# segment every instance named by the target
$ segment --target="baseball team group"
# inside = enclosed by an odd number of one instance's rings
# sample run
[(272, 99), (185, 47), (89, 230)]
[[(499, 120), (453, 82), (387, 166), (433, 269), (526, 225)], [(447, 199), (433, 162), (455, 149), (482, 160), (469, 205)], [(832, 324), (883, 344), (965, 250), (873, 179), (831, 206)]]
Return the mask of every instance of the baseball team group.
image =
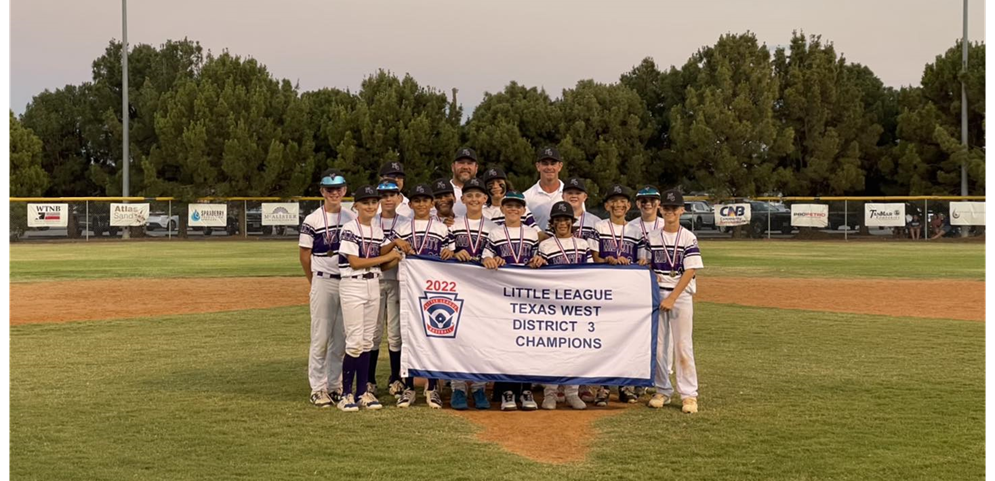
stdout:
[[(540, 148), (535, 161), (540, 180), (524, 192), (516, 190), (501, 168), (488, 168), (478, 177), (479, 161), (473, 148), (458, 148), (451, 165), (452, 178), (405, 188), (403, 164), (389, 161), (380, 168), (380, 184), (354, 188), (352, 209), (341, 205), (349, 186), (341, 173), (331, 169), (323, 172), (319, 184), (324, 203), (304, 219), (299, 240), (301, 266), (310, 284), (310, 343), (308, 371), (312, 405), (323, 407), (335, 406), (345, 412), (382, 409), (376, 376), (379, 349), (386, 332), (390, 366), (387, 389), (400, 409), (416, 403), (415, 379), (401, 377), (401, 337), (398, 267), (407, 254), (478, 264), (490, 270), (519, 265), (538, 269), (548, 265), (592, 263), (645, 266), (655, 274), (661, 292), (652, 393), (632, 386), (543, 385), (541, 404), (537, 402), (531, 383), (495, 382), (488, 397), (485, 383), (454, 379), (426, 379), (423, 394), (428, 407), (443, 408), (441, 390), (448, 384), (451, 390), (450, 405), (452, 409), (490, 409), (493, 401), (502, 411), (552, 409), (562, 402), (575, 409), (608, 405), (614, 387), (618, 403), (636, 403), (644, 395), (650, 408), (663, 408), (678, 393), (684, 413), (697, 413), (697, 377), (692, 343), (693, 297), (696, 290), (695, 274), (703, 265), (696, 236), (679, 224), (685, 206), (680, 190), (643, 186), (634, 192), (622, 184), (610, 186), (603, 200), (609, 219), (601, 219), (585, 210), (588, 194), (584, 179), (559, 179), (564, 162), (555, 148)], [(634, 198), (640, 215), (631, 221), (625, 220)]]

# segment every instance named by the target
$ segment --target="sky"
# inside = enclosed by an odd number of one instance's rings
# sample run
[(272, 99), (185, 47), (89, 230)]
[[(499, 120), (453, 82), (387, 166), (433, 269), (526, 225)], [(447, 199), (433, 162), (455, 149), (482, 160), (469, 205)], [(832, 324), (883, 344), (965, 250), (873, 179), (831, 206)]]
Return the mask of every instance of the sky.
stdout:
[[(168, 39), (196, 39), (207, 50), (252, 57), (265, 64), (274, 76), (298, 83), (302, 91), (330, 87), (357, 90), (363, 78), (381, 68), (403, 75), (408, 72), (420, 83), (448, 92), (455, 87), (467, 116), (487, 92), (501, 91), (512, 79), (524, 85), (543, 87), (554, 98), (583, 78), (612, 83), (648, 55), (660, 66), (681, 65), (699, 48), (714, 44), (721, 34), (750, 31), (771, 48), (788, 43), (794, 29), (822, 36), (851, 62), (865, 64), (889, 86), (918, 85), (925, 65), (954, 44), (962, 33), (962, 2), (953, 0), (772, 0), (754, 3), (739, 0), (663, 1), (511, 0), (379, 1), (299, 0), (284, 2), (269, 0), (130, 1), (128, 5), (128, 42), (160, 45)], [(90, 80), (92, 61), (102, 54), (110, 40), (122, 38), (121, 2), (108, 0), (11, 0), (10, 16), (10, 107), (19, 115), (35, 94)], [(984, 41), (984, 1), (970, 0), (969, 40)]]

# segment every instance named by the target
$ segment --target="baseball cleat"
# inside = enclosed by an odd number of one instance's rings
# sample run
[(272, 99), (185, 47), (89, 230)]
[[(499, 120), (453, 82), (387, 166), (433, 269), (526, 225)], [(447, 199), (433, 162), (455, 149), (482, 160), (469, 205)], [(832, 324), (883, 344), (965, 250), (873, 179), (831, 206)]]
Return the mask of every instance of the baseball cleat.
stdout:
[(524, 390), (521, 395), (522, 409), (525, 411), (533, 411), (539, 408), (535, 401), (531, 390)]
[(355, 412), (360, 410), (354, 399), (354, 395), (350, 393), (343, 396), (340, 400), (337, 405), (338, 409), (344, 412)]
[(638, 402), (638, 398), (635, 394), (632, 387), (627, 386), (619, 388), (619, 401), (625, 403), (634, 403)]
[(400, 380), (395, 380), (389, 384), (389, 394), (396, 398), (400, 398), (404, 390), (404, 385)]
[(645, 394), (646, 392), (646, 388), (641, 386), (638, 386), (634, 388), (634, 393), (637, 398), (638, 398)]
[(596, 397), (592, 392), (590, 388), (582, 388), (580, 391), (580, 399), (586, 403), (593, 402), (595, 401)]
[(427, 402), (430, 407), (434, 409), (441, 409), (443, 406), (442, 400), (438, 390), (432, 390), (430, 391), (426, 390), (425, 395)]
[(329, 395), (331, 400), (331, 404), (336, 405), (337, 405), (340, 400), (341, 400), (342, 396), (341, 392), (337, 390), (329, 391)]
[(662, 394), (658, 393), (653, 395), (653, 396), (647, 403), (648, 407), (660, 409), (669, 403), (669, 398)]
[(490, 403), (486, 395), (485, 390), (481, 388), (473, 391), (472, 395), (475, 406), (476, 409), (485, 410), (490, 409)]
[(595, 406), (604, 407), (608, 404), (610, 396), (610, 390), (606, 388), (603, 387), (599, 388), (594, 400)]
[(500, 408), (503, 411), (512, 410), (516, 410), (517, 406), (515, 401), (513, 391), (505, 391), (502, 395), (502, 400)]
[(377, 392), (377, 386), (375, 383), (367, 382), (366, 385), (366, 391), (369, 392), (373, 393), (375, 396)]
[(416, 392), (412, 389), (405, 389), (402, 393), (397, 403), (397, 407), (402, 408), (406, 408), (412, 405), (416, 398)]
[(319, 391), (311, 394), (310, 398), (310, 402), (315, 406), (325, 408), (329, 407), (333, 403), (327, 392), (323, 391)]
[(547, 410), (555, 410), (557, 404), (555, 395), (545, 395), (542, 403), (541, 408)]
[(581, 410), (586, 409), (586, 405), (584, 401), (577, 395), (572, 394), (566, 396), (566, 403), (572, 408), (577, 410)]
[(450, 404), (453, 409), (458, 410), (464, 410), (468, 409), (468, 404), (467, 399), (466, 392), (461, 390), (454, 390), (452, 394), (451, 400)]
[(382, 408), (381, 404), (373, 393), (372, 391), (368, 391), (361, 396), (358, 404), (361, 407), (368, 410), (378, 410)]
[(557, 403), (564, 403), (565, 401), (565, 396), (564, 392), (558, 390), (555, 394), (555, 398)]
[(690, 414), (697, 413), (698, 411), (698, 407), (696, 398), (684, 398), (682, 401), (683, 406), (682, 407), (682, 412)]

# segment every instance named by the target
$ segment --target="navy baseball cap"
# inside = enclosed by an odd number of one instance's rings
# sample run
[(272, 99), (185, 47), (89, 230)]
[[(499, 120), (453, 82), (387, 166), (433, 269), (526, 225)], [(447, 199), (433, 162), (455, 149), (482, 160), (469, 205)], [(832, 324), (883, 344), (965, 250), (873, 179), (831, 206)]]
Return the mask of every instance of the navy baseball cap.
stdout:
[(637, 199), (643, 197), (650, 197), (661, 198), (660, 191), (655, 187), (650, 185), (646, 185), (637, 192), (636, 197)]
[(509, 202), (515, 202), (520, 203), (523, 207), (527, 205), (524, 195), (519, 192), (515, 191), (509, 191), (501, 201), (502, 205)]
[(564, 186), (563, 190), (565, 191), (570, 189), (579, 190), (585, 193), (587, 192), (586, 188), (586, 184), (583, 179), (574, 177), (567, 180)]
[(447, 193), (454, 194), (454, 190), (453, 186), (448, 179), (438, 179), (432, 183), (432, 189), (436, 197)]
[(383, 164), (379, 172), (380, 177), (403, 177), (405, 176), (402, 163), (395, 161), (394, 161)]
[(385, 192), (400, 192), (400, 188), (396, 183), (389, 181), (383, 181), (377, 186), (377, 190), (382, 193)]
[(454, 163), (462, 159), (466, 159), (471, 160), (474, 162), (478, 161), (476, 152), (471, 148), (463, 147), (458, 149), (454, 157), (453, 161)]
[(558, 217), (567, 217), (575, 221), (576, 219), (573, 208), (568, 202), (564, 201), (560, 201), (553, 204), (551, 208), (550, 215), (550, 219), (554, 219)]
[(507, 180), (507, 177), (504, 171), (499, 167), (491, 167), (485, 171), (483, 178), (484, 185), (494, 180), (501, 179)]
[(370, 199), (379, 199), (379, 194), (373, 186), (367, 185), (362, 187), (355, 192), (353, 196), (355, 202), (359, 202), (363, 200)]
[(557, 149), (553, 147), (544, 147), (538, 151), (536, 162), (537, 163), (547, 159), (556, 161), (557, 162), (563, 162)]
[(483, 182), (477, 178), (472, 178), (463, 184), (462, 193), (464, 194), (471, 190), (477, 190), (485, 194), (488, 194)]
[(622, 196), (626, 199), (631, 201), (631, 190), (627, 187), (623, 185), (619, 184), (613, 184), (608, 190), (606, 194), (605, 201), (607, 201), (614, 197)]
[(347, 182), (341, 173), (336, 170), (330, 169), (323, 172), (319, 184), (322, 187), (330, 187), (332, 188), (345, 186)]
[(411, 199), (414, 199), (418, 197), (425, 197), (434, 198), (435, 194), (433, 188), (428, 184), (423, 183), (421, 184), (417, 184), (412, 190), (410, 196)]
[(670, 189), (663, 192), (661, 206), (675, 206), (684, 207), (684, 199), (682, 194), (679, 190), (675, 189)]

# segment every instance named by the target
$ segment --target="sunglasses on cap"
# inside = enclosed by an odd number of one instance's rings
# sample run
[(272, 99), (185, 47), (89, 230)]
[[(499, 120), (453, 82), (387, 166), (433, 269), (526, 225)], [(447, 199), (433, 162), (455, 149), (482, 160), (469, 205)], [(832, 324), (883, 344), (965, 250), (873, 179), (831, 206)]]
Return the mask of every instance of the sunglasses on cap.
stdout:
[(326, 176), (321, 179), (320, 184), (323, 187), (338, 187), (345, 186), (346, 182), (345, 178), (340, 175), (333, 176)]

